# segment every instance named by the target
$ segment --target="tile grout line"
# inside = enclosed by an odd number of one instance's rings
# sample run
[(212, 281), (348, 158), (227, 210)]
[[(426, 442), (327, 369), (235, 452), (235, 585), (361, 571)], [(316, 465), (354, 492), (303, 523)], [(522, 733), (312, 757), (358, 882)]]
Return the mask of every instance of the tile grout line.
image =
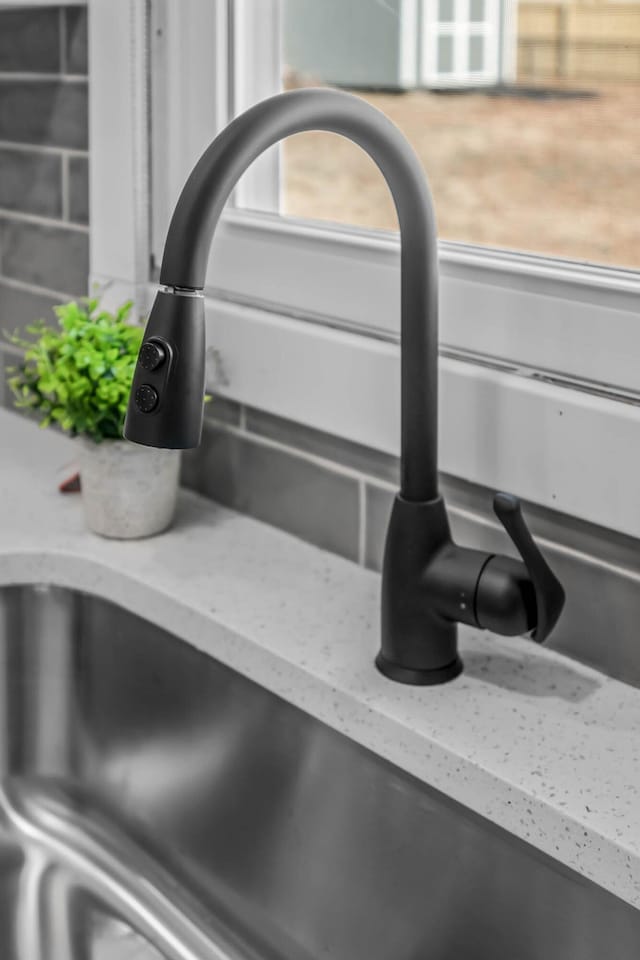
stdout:
[(11, 83), (16, 82), (25, 83), (43, 83), (45, 82), (67, 84), (88, 84), (88, 76), (84, 74), (56, 73), (12, 72), (0, 71), (0, 83)]
[(77, 156), (89, 159), (89, 151), (69, 147), (59, 146), (61, 147), (42, 144), (32, 144), (18, 141), (4, 140), (0, 139), (0, 149), (11, 150), (41, 154), (45, 154)]
[(367, 483), (362, 476), (358, 482), (359, 493), (358, 500), (359, 517), (358, 518), (358, 554), (357, 561), (360, 566), (365, 567), (366, 563), (366, 517), (367, 495)]
[[(247, 405), (248, 431), (256, 436), (271, 438), (293, 449), (305, 451), (333, 463), (338, 464), (355, 473), (367, 477), (375, 477), (397, 489), (398, 481), (394, 476), (388, 477), (389, 470), (393, 469), (395, 473), (399, 468), (399, 459), (387, 451), (378, 450), (348, 439), (319, 430), (313, 426), (295, 422), (266, 411), (262, 411)], [(260, 429), (260, 414), (265, 414), (268, 419), (282, 420), (294, 428), (293, 433), (300, 432), (300, 437), (292, 436), (282, 439), (273, 436), (273, 432), (268, 429)], [(315, 445), (313, 441), (313, 435), (324, 436), (356, 455), (350, 458), (351, 462), (343, 462), (339, 448), (322, 453), (317, 452), (317, 446), (323, 447), (322, 441)], [(252, 426), (252, 414), (258, 413), (257, 426)], [(364, 466), (353, 463), (354, 459), (364, 461)], [(377, 461), (378, 473), (370, 461)], [(305, 438), (312, 448), (305, 444)]]
[(69, 179), (69, 158), (67, 154), (63, 154), (61, 158), (61, 188), (62, 210), (62, 220), (66, 222), (70, 222), (70, 199), (69, 192), (70, 188)]
[(315, 454), (303, 451), (267, 437), (253, 433), (241, 427), (220, 421), (208, 420), (208, 424), (219, 430), (222, 430), (240, 438), (287, 454), (311, 462), (328, 471), (348, 477), (353, 480), (359, 479), (362, 475), (342, 465)]
[(18, 347), (14, 345), (9, 341), (2, 339), (0, 342), (0, 356), (9, 356), (17, 359), (23, 357), (23, 351)]
[(65, 300), (74, 295), (45, 287), (36, 285), (11, 277), (0, 274), (0, 284), (19, 291), (47, 296), (56, 299)]
[(64, 74), (66, 71), (67, 62), (66, 37), (66, 18), (64, 6), (59, 6), (58, 11), (59, 49), (60, 65), (60, 74)]
[[(205, 430), (207, 425), (256, 444), (284, 452), (293, 458), (307, 461), (324, 468), (329, 472), (336, 474), (344, 474), (357, 482), (359, 497), (359, 518), (356, 562), (365, 569), (376, 569), (379, 573), (379, 567), (366, 567), (366, 541), (367, 527), (366, 520), (367, 486), (382, 488), (393, 495), (397, 493), (397, 486), (371, 475), (354, 473), (345, 468), (341, 469), (341, 465), (309, 453), (251, 433), (242, 433), (240, 429), (222, 421), (210, 420), (205, 421)], [(628, 579), (640, 580), (640, 574), (621, 563), (612, 563), (594, 556), (587, 550), (564, 545), (561, 541), (548, 536), (539, 535), (537, 539), (543, 547), (554, 549), (569, 557), (576, 559), (583, 563), (621, 575)], [(493, 531), (500, 531), (500, 525), (490, 517), (485, 516), (482, 510), (465, 507), (455, 503), (448, 503), (448, 510), (451, 515), (469, 520), (475, 524)], [(248, 511), (233, 507), (242, 514)], [(279, 524), (267, 521), (278, 528)]]
[(0, 207), (0, 217), (4, 220), (10, 220), (22, 223), (28, 223), (53, 228), (57, 228), (76, 231), (88, 234), (91, 228), (87, 225), (68, 222), (60, 219), (44, 217), (39, 215), (31, 214), (6, 208)]
[[(245, 440), (270, 448), (316, 465), (327, 471), (353, 480), (385, 485), (385, 481), (378, 479), (374, 474), (368, 474), (322, 456), (296, 447), (289, 446), (283, 443), (250, 431), (242, 427), (242, 415), (239, 424), (235, 425), (216, 420), (212, 418), (205, 421), (205, 430), (208, 425), (214, 429), (223, 431)], [(394, 491), (398, 488), (390, 483), (388, 489)]]
[(367, 475), (367, 481), (371, 484), (377, 487), (393, 494), (397, 494), (399, 490), (399, 484), (377, 477), (374, 475)]

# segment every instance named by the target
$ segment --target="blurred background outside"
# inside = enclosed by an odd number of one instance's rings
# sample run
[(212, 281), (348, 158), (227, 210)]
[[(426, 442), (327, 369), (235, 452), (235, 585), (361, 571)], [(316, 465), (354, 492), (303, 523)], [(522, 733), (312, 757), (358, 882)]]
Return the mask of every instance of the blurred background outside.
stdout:
[[(640, 267), (640, 2), (519, 0), (425, 0), (421, 3), (392, 0), (283, 0), (282, 39), (284, 88), (323, 83), (354, 91), (382, 110), (404, 131), (422, 160), (434, 193), (440, 238), (625, 267)], [(368, 158), (349, 142), (328, 134), (310, 133), (291, 138), (284, 145), (282, 212), (292, 216), (374, 228), (396, 229), (395, 211), (381, 176)]]

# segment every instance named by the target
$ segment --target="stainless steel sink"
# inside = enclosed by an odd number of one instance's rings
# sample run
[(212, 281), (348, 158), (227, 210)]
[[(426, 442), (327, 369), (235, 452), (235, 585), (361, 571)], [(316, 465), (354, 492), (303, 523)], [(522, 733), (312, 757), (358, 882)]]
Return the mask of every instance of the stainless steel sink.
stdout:
[(55, 588), (13, 586), (0, 591), (0, 959), (5, 960), (282, 960), (624, 960), (637, 960), (640, 941), (640, 913), (606, 892), (166, 632), (100, 599)]

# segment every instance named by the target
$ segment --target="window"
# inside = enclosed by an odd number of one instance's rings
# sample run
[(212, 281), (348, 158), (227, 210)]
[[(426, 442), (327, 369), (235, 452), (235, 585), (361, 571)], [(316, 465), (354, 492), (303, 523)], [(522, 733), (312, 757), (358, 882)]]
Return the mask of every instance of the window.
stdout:
[[(510, 105), (509, 140), (493, 144), (495, 172), (490, 169), (491, 156), (479, 156), (467, 141), (504, 106), (485, 95), (439, 95), (412, 88), (408, 93), (387, 94), (380, 104), (404, 127), (422, 125), (425, 167), (433, 166), (436, 213), (442, 223), (442, 340), (445, 347), (541, 368), (551, 372), (637, 390), (637, 377), (621, 369), (619, 349), (609, 365), (602, 352), (602, 328), (614, 330), (637, 309), (638, 274), (626, 268), (640, 255), (638, 203), (631, 148), (637, 129), (623, 110), (615, 131), (630, 138), (614, 150), (603, 148), (595, 122), (588, 135), (590, 155), (581, 172), (582, 207), (578, 210), (546, 200), (559, 174), (552, 163), (546, 167), (547, 184), (538, 172), (523, 188), (526, 200), (520, 201), (499, 166), (508, 162), (507, 173), (527, 166), (527, 154), (536, 148), (539, 128), (529, 125), (530, 144), (518, 116), (531, 102), (516, 99)], [(305, 0), (191, 0), (179, 16), (161, 0), (154, 0), (153, 9), (163, 26), (152, 50), (155, 74), (154, 225), (154, 254), (158, 260), (171, 209), (186, 175), (205, 144), (232, 114), (291, 83), (291, 59), (310, 64), (311, 80), (340, 80), (335, 71), (348, 69), (347, 84), (373, 100), (376, 94), (362, 91), (363, 71), (381, 63), (383, 46), (395, 24), (394, 46), (402, 55), (435, 22), (434, 37), (445, 36), (450, 28), (467, 53), (455, 57), (468, 69), (473, 37), (489, 37), (489, 23), (508, 35), (510, 4), (481, 0), (436, 0), (372, 3), (367, 0)], [(398, 331), (398, 241), (388, 231), (395, 217), (383, 180), (357, 148), (328, 135), (315, 153), (304, 141), (321, 144), (322, 134), (293, 138), (256, 164), (242, 180), (219, 236), (208, 280), (210, 289), (228, 297), (293, 316), (307, 317), (394, 338)], [(551, 230), (574, 231), (584, 244), (606, 242), (610, 227), (620, 228), (627, 257), (609, 268), (598, 255), (586, 256), (578, 243), (558, 247), (539, 240), (543, 223)], [(394, 112), (426, 95), (436, 100), (439, 122), (454, 126), (447, 139), (430, 133), (429, 117), (405, 123)], [(210, 38), (201, 29), (196, 42), (211, 44), (215, 20), (218, 38), (227, 35), (229, 57), (191, 57), (179, 51), (192, 41), (193, 24), (209, 24)], [(563, 139), (564, 99), (554, 100), (554, 125), (547, 138), (553, 143)], [(404, 68), (389, 59), (382, 73), (404, 91), (408, 81)], [(356, 172), (350, 177), (330, 164), (333, 157), (346, 158)], [(622, 163), (609, 174), (599, 163), (613, 153)], [(563, 322), (548, 306), (550, 297), (562, 299)], [(162, 84), (174, 85), (180, 76), (180, 94), (164, 95)], [(463, 162), (456, 152), (469, 153), (466, 173), (450, 168)], [(615, 210), (606, 205), (619, 185), (622, 191)], [(411, 62), (418, 77), (422, 63), (420, 49)], [(491, 183), (475, 183), (478, 166)], [(357, 30), (368, 32), (360, 45), (353, 43)], [(320, 225), (320, 219), (343, 220), (339, 226)], [(381, 214), (366, 223), (379, 199)], [(351, 228), (362, 210), (362, 231)], [(316, 172), (305, 175), (310, 153)], [(299, 183), (306, 178), (308, 190), (301, 199)], [(502, 157), (520, 141), (517, 155)], [(504, 71), (514, 70), (503, 52)], [(184, 110), (186, 85), (189, 97), (188, 116)], [(370, 231), (381, 222), (388, 232)], [(546, 110), (549, 100), (533, 104)]]
[[(463, 233), (441, 241), (442, 461), (444, 470), (484, 484), (510, 488), (537, 502), (628, 531), (632, 512), (640, 535), (637, 496), (620, 488), (616, 498), (607, 497), (610, 463), (618, 458), (617, 477), (638, 475), (630, 439), (638, 422), (639, 278), (635, 270), (518, 250), (494, 248), (490, 231), (482, 242)], [(236, 399), (389, 452), (397, 452), (398, 423), (399, 243), (392, 231), (323, 220), (323, 208), (309, 214), (294, 206), (295, 150), (294, 139), (256, 163), (242, 180), (216, 234), (207, 279), (213, 341), (220, 350), (226, 367), (219, 389)], [(168, 219), (184, 180), (203, 148), (234, 113), (280, 89), (286, 81), (286, 4), (305, 6), (305, 0), (190, 0), (181, 4), (152, 0), (150, 25), (144, 24), (136, 3), (125, 16), (103, 0), (95, 0), (92, 30), (110, 30), (110, 63), (96, 63), (92, 84), (93, 100), (113, 98), (113, 50), (120, 48), (126, 64), (117, 77), (132, 78), (136, 95), (119, 105), (125, 114), (94, 121), (98, 130), (119, 125), (128, 147), (115, 150), (94, 150), (92, 249), (95, 277), (131, 278), (150, 297), (156, 287), (142, 268), (150, 253), (156, 276)], [(403, 88), (430, 63), (423, 30), (409, 30), (415, 13), (422, 19), (432, 10), (437, 20), (434, 36), (452, 36), (452, 62), (462, 78), (489, 69), (488, 51), (498, 36), (489, 23), (490, 0), (443, 3), (386, 0), (365, 6), (385, 11), (396, 25), (396, 55), (384, 67)], [(127, 257), (122, 235), (109, 239), (110, 206), (116, 204), (123, 224), (131, 208), (139, 242)], [(148, 103), (140, 85), (149, 26), (151, 79), (150, 150), (140, 118)], [(146, 161), (151, 154), (151, 235), (142, 216)], [(600, 429), (609, 464), (595, 463), (587, 455)], [(439, 94), (453, 117), (463, 94)], [(509, 58), (499, 44), (499, 69), (509, 72)], [(314, 191), (322, 204), (331, 196), (331, 184)], [(364, 71), (368, 59), (353, 57), (350, 70)], [(122, 202), (123, 184), (131, 181), (128, 208)], [(362, 75), (353, 75), (346, 86), (361, 87)], [(355, 0), (341, 0), (340, 9), (355, 9)], [(324, 0), (315, 11), (329, 9), (332, 0)], [(383, 189), (375, 170), (370, 182)], [(322, 81), (338, 82), (327, 72)], [(436, 197), (436, 213), (445, 204)]]
[[(502, 4), (494, 0), (427, 0), (422, 4), (373, 4), (359, 0), (282, 0), (283, 87), (315, 83), (350, 88), (387, 114), (405, 133), (426, 169), (434, 192), (441, 238), (617, 266), (640, 267), (640, 195), (635, 186), (640, 176), (640, 70), (631, 65), (622, 81), (605, 67), (587, 69), (576, 60), (568, 61), (567, 78), (556, 77), (554, 67), (540, 58), (525, 82), (515, 60), (517, 45), (547, 25), (550, 45), (562, 42), (562, 19), (512, 23), (516, 9), (529, 10), (532, 3)], [(365, 156), (348, 144), (327, 136), (308, 134), (283, 144), (283, 211), (294, 216), (393, 229), (396, 218), (387, 189)], [(584, 10), (575, 10), (579, 16), (567, 37), (570, 42), (576, 31), (585, 27)], [(640, 44), (640, 9), (633, 12)]]

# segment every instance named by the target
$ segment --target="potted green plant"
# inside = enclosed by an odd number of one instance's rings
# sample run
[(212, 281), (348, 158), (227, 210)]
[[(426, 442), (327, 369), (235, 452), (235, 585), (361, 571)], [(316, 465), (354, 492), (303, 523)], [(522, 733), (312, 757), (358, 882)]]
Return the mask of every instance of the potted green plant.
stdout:
[(18, 408), (35, 411), (43, 428), (55, 423), (70, 436), (78, 438), (78, 457), (85, 517), (89, 529), (104, 536), (123, 539), (149, 536), (168, 528), (174, 514), (179, 478), (179, 452), (142, 447), (122, 440), (122, 431), (131, 382), (142, 337), (142, 329), (128, 322), (133, 303), (126, 302), (114, 314), (102, 309), (98, 299), (86, 298), (79, 302), (73, 301), (54, 308), (57, 319), (56, 327), (41, 320), (28, 327), (24, 336), (13, 334), (9, 339), (24, 351), (23, 360), (9, 371), (8, 383)]

